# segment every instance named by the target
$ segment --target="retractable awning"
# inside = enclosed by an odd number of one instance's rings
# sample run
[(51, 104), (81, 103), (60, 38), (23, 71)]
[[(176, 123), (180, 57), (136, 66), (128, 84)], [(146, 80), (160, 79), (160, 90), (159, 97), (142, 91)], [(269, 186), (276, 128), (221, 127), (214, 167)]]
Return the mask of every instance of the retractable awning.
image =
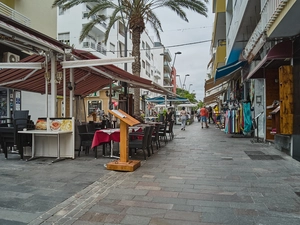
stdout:
[(220, 101), (219, 97), (225, 92), (226, 92), (226, 89), (219, 91), (206, 97), (204, 97), (204, 101), (203, 99), (204, 104), (209, 105), (207, 104), (216, 103)]
[(215, 79), (215, 81), (221, 78), (223, 78), (232, 74), (239, 70), (241, 70), (244, 65), (245, 65), (246, 61), (236, 61), (232, 63), (225, 66), (221, 67), (216, 70)]
[[(71, 51), (71, 47), (37, 31), (21, 24), (5, 16), (0, 14), (0, 46), (3, 45), (13, 48), (15, 52), (19, 52), (21, 60), (12, 67), (3, 66), (0, 72), (0, 86), (15, 89), (45, 94), (45, 65), (46, 58), (41, 54), (50, 51), (59, 56), (56, 60), (56, 71), (63, 71), (64, 63), (60, 62), (71, 62), (69, 61), (63, 61), (63, 53)], [(127, 82), (129, 87), (146, 89), (157, 93), (174, 95), (174, 93), (163, 87), (154, 83), (150, 80), (135, 76), (112, 64), (106, 65), (91, 65), (87, 63), (87, 66), (75, 67), (65, 67), (68, 68), (73, 68), (74, 80), (76, 87), (73, 94), (84, 97), (91, 93), (98, 91), (112, 82), (119, 81)], [(72, 50), (72, 54), (77, 61), (83, 60), (100, 59), (96, 56), (86, 51)], [(57, 83), (57, 95), (63, 95), (63, 82)], [(70, 81), (70, 70), (66, 69), (66, 81)], [(49, 92), (50, 95), (52, 89), (48, 88)], [(69, 90), (65, 93), (69, 96)], [(122, 61), (122, 59), (115, 59), (117, 60)]]
[(278, 67), (282, 65), (290, 65), (290, 60), (293, 56), (293, 45), (291, 40), (287, 40), (289, 41), (284, 41), (279, 43), (272, 48), (271, 49), (263, 59), (255, 66), (253, 70), (250, 71), (246, 78), (247, 79), (262, 78), (264, 77), (263, 68), (268, 67)]
[(147, 102), (158, 103), (158, 104), (161, 103), (165, 102), (165, 101), (166, 99), (168, 103), (169, 102), (186, 102), (190, 101), (186, 98), (180, 97), (173, 97), (167, 96), (167, 99), (164, 98), (166, 97), (164, 96), (157, 96), (159, 97), (150, 98), (146, 99)]
[[(129, 87), (138, 88), (143, 88), (157, 93), (166, 94), (173, 94), (172, 92), (156, 84), (152, 83), (152, 81), (139, 77), (133, 75), (114, 65), (105, 65), (101, 66), (95, 66), (95, 71), (89, 67), (74, 68), (73, 71), (75, 87), (74, 94), (84, 97), (107, 86), (112, 82), (119, 81), (123, 81), (127, 82)], [(8, 88), (45, 94), (45, 68), (43, 67), (39, 69), (0, 69), (0, 86)], [(21, 66), (24, 63), (38, 63), (45, 64), (45, 57), (40, 55), (33, 54), (18, 62)], [(84, 51), (74, 50), (75, 55), (79, 58), (87, 59), (83, 55), (88, 55), (92, 58), (95, 58), (92, 54)], [(63, 82), (57, 83), (57, 95), (63, 95)], [(56, 61), (56, 71), (64, 71), (60, 61)], [(70, 81), (70, 70), (66, 68), (66, 80)], [(51, 94), (51, 90), (49, 87), (49, 94)], [(69, 91), (65, 94), (69, 95)]]

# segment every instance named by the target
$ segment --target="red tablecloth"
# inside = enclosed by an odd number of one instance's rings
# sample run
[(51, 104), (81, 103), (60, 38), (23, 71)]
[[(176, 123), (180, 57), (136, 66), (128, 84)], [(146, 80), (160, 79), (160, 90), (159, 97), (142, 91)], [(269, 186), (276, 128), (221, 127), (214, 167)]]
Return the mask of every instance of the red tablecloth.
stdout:
[(120, 129), (105, 129), (101, 130), (97, 130), (94, 135), (91, 148), (93, 148), (103, 143), (109, 142), (111, 141), (120, 142)]

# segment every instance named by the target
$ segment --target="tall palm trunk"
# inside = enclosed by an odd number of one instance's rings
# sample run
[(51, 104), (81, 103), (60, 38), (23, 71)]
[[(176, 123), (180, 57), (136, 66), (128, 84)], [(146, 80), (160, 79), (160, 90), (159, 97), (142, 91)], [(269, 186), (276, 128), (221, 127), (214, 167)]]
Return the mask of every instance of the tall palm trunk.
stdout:
[[(132, 31), (132, 56), (135, 57), (135, 61), (132, 64), (132, 71), (133, 75), (140, 77), (141, 68), (140, 57), (140, 39), (141, 37), (140, 28), (133, 28)], [(134, 91), (134, 115), (140, 115), (140, 90), (139, 88), (135, 88)]]

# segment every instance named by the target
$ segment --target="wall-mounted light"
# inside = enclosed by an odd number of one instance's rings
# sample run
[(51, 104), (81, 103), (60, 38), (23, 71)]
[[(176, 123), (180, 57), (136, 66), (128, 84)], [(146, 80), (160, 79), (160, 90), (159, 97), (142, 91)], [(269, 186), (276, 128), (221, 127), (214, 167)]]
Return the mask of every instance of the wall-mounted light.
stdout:
[(56, 83), (60, 83), (60, 82), (62, 79), (63, 73), (61, 72), (57, 72), (55, 78)]
[(50, 82), (51, 80), (51, 76), (49, 72), (45, 72), (44, 76), (47, 82)]
[(111, 94), (110, 94), (108, 90), (105, 92), (105, 93), (107, 97), (114, 97), (115, 95), (115, 91), (113, 90)]
[(76, 84), (74, 83), (73, 87), (71, 82), (67, 82), (67, 87), (70, 91), (74, 89), (75, 91)]

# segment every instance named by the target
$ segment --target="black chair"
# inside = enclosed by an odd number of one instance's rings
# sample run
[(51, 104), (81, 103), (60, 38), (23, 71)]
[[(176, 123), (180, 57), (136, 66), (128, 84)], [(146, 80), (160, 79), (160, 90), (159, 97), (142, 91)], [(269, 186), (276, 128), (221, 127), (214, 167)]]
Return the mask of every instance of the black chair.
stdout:
[(89, 154), (89, 150), (92, 144), (93, 139), (94, 135), (94, 133), (89, 133), (87, 129), (87, 125), (86, 124), (82, 124), (77, 126), (78, 130), (78, 134), (80, 138), (80, 148), (78, 154), (78, 156), (80, 156), (80, 152), (83, 151), (84, 148), (85, 152), (86, 155)]
[(160, 145), (159, 136), (159, 132), (161, 125), (162, 124), (156, 124), (155, 127), (154, 131), (152, 135), (152, 142), (155, 142), (157, 150), (159, 149)]
[(152, 154), (154, 154), (153, 149), (152, 141), (152, 137), (154, 132), (155, 126), (153, 125), (151, 126), (150, 127), (148, 137), (147, 144), (147, 148), (148, 156), (149, 158), (151, 154), (150, 153), (150, 148), (152, 152)]
[[(84, 150), (83, 149), (85, 150), (85, 155), (89, 155), (89, 151), (92, 145), (92, 143), (94, 136), (95, 131), (90, 132), (88, 129), (89, 125), (90, 124), (83, 124), (77, 126), (78, 132), (78, 134), (80, 138), (80, 148), (78, 154), (78, 156), (80, 156), (80, 152)], [(103, 146), (103, 150), (102, 154), (105, 155), (106, 147), (106, 146), (108, 143), (110, 147), (111, 145), (111, 143), (110, 142), (106, 142), (101, 144)], [(96, 146), (93, 150), (95, 153), (95, 158), (97, 158), (97, 148)], [(91, 126), (90, 129), (92, 129)]]
[(96, 127), (95, 123), (91, 122), (90, 122), (86, 125), (87, 127), (87, 132), (91, 133), (96, 131)]
[[(131, 140), (129, 140), (129, 144), (130, 156), (132, 156), (132, 150), (134, 149), (136, 154), (137, 149), (142, 149), (144, 156), (144, 160), (146, 160), (146, 153), (149, 139), (150, 131), (150, 126), (146, 126), (148, 127), (145, 127), (143, 132), (134, 132), (129, 134)], [(142, 139), (137, 139), (137, 137), (142, 137)]]
[(167, 123), (166, 121), (163, 126), (160, 128), (159, 133), (159, 137), (161, 141), (162, 139), (165, 143), (166, 146), (168, 139), (167, 141), (167, 136), (166, 132), (168, 124)]
[(171, 141), (174, 137), (173, 129), (174, 121), (170, 121), (168, 124), (166, 131), (166, 134), (169, 134), (169, 137)]
[[(11, 153), (21, 154), (20, 155), (21, 159), (23, 159), (23, 148), (24, 144), (29, 141), (22, 143), (25, 139), (23, 134), (18, 133), (18, 131), (20, 131), (24, 129), (24, 128), (29, 129), (34, 129), (34, 125), (33, 125), (31, 120), (30, 122), (29, 110), (23, 110), (19, 111), (15, 111), (13, 115), (13, 118), (2, 118), (1, 121), (2, 122), (0, 128), (0, 140), (6, 160), (8, 157), (8, 146), (12, 149)], [(29, 140), (27, 136), (26, 140), (28, 139)]]

